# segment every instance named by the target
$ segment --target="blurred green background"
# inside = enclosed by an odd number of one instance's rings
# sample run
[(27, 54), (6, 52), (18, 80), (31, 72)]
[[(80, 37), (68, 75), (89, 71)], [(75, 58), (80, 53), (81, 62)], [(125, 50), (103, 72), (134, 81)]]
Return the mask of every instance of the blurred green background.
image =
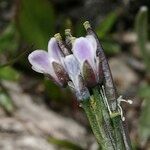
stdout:
[[(128, 99), (133, 99), (134, 103), (132, 106), (123, 105), (127, 119), (132, 144), (134, 149), (149, 149), (150, 145), (149, 141), (150, 135), (150, 51), (150, 12), (149, 8), (150, 4), (149, 0), (96, 0), (0, 0), (0, 103), (1, 109), (5, 112), (0, 117), (14, 117), (13, 114), (16, 109), (15, 103), (5, 83), (16, 83), (21, 88), (23, 92), (31, 96), (31, 97), (35, 95), (41, 98), (44, 105), (50, 110), (57, 112), (58, 114), (72, 118), (76, 121), (83, 125), (86, 129), (89, 128), (86, 118), (79, 107), (74, 97), (68, 89), (61, 89), (40, 74), (33, 71), (27, 59), (29, 53), (36, 49), (43, 49), (47, 50), (47, 45), (48, 41), (54, 34), (60, 32), (63, 36), (65, 28), (70, 28), (75, 37), (85, 36), (85, 32), (82, 24), (84, 21), (89, 20), (101, 40), (102, 45), (107, 56), (108, 57), (118, 92)], [(78, 145), (57, 139), (49, 139), (49, 142), (71, 149), (80, 149)], [(2, 135), (0, 129), (0, 137)], [(38, 100), (34, 103), (39, 103)]]

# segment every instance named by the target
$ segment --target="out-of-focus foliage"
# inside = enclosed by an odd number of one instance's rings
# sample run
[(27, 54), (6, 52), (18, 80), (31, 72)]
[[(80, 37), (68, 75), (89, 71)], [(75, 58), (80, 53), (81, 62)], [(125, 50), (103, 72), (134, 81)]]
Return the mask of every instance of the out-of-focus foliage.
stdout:
[(117, 10), (114, 11), (109, 13), (102, 22), (96, 29), (96, 32), (100, 38), (105, 38), (112, 28), (112, 27), (115, 23), (117, 20), (119, 11)]
[(53, 36), (55, 27), (54, 26), (55, 21), (55, 17), (53, 8), (51, 4), (48, 0), (21, 0), (20, 3), (20, 7), (18, 17), (18, 24), (20, 31), (20, 32), (25, 40), (31, 44), (35, 44), (36, 47), (46, 49), (47, 47), (47, 43), (49, 39), (49, 38)]
[(102, 45), (106, 53), (106, 54), (111, 55), (113, 55), (119, 53), (121, 49), (119, 44), (112, 40), (103, 40), (102, 43)]
[(138, 44), (140, 48), (141, 52), (143, 56), (143, 58), (145, 62), (146, 68), (147, 66), (148, 71), (150, 71), (150, 48), (148, 48), (148, 30), (149, 32), (148, 27), (148, 8), (146, 6), (142, 6), (144, 7), (141, 7), (136, 17), (135, 26), (136, 31), (138, 38)]
[[(147, 68), (147, 73), (149, 73), (150, 71), (150, 48), (149, 50), (147, 46), (148, 42), (148, 8), (146, 6), (142, 6), (144, 7), (141, 7), (136, 17), (136, 20), (135, 25), (136, 31), (138, 38), (138, 43), (140, 50), (142, 54), (143, 59)], [(140, 116), (139, 129), (141, 141), (145, 144), (150, 136), (150, 101), (150, 85), (147, 85), (147, 84), (141, 87), (140, 86), (139, 93), (140, 97), (144, 99), (141, 115)]]
[(84, 149), (77, 145), (75, 145), (75, 144), (65, 140), (62, 140), (51, 137), (49, 137), (48, 140), (49, 142), (58, 146), (61, 148), (65, 148), (67, 150), (84, 150)]
[(109, 13), (96, 29), (96, 32), (101, 40), (102, 44), (103, 47), (106, 53), (106, 54), (110, 55), (115, 54), (117, 54), (120, 50), (121, 49), (119, 44), (115, 42), (112, 38), (112, 34), (111, 36), (110, 32), (113, 26), (116, 22), (119, 15), (119, 11), (120, 12), (117, 8), (115, 11)]
[(6, 92), (0, 89), (0, 104), (3, 108), (4, 110), (5, 108), (5, 111), (11, 114), (14, 110), (14, 106), (10, 97)]
[[(5, 57), (5, 55), (8, 55), (12, 57), (12, 58), (9, 59), (15, 59), (11, 56), (14, 56), (17, 51), (17, 49), (19, 45), (19, 34), (15, 26), (14, 22), (10, 22), (6, 27), (5, 29), (0, 36), (0, 56), (3, 55), (2, 57)], [(14, 81), (18, 81), (20, 77), (20, 73), (15, 69), (11, 66), (9, 66), (13, 63), (8, 63), (8, 61), (6, 61), (4, 62), (0, 61), (3, 64), (0, 64), (0, 81), (5, 80)], [(11, 114), (14, 110), (14, 106), (12, 102), (11, 98), (7, 92), (7, 91), (4, 86), (3, 87), (1, 83), (0, 86), (0, 104), (7, 113)], [(13, 62), (12, 60), (8, 60), (11, 62)], [(5, 59), (7, 59), (6, 57)], [(5, 64), (7, 65), (4, 65)]]
[[(0, 104), (7, 113), (11, 114), (14, 110), (14, 106), (12, 102), (11, 98), (7, 92), (7, 88), (6, 90), (5, 88), (1, 83), (0, 86)], [(12, 67), (8, 66), (6, 67), (1, 67), (0, 70), (0, 81), (3, 80), (3, 81), (5, 80), (9, 81), (7, 80), (12, 81), (18, 81), (19, 77), (20, 79), (20, 74)]]
[(143, 144), (145, 144), (150, 136), (150, 114), (149, 116), (150, 112), (150, 85), (144, 85), (144, 86), (140, 88), (139, 93), (140, 97), (144, 99), (143, 103), (142, 112), (141, 111), (139, 126), (140, 138)]
[(15, 52), (17, 48), (19, 43), (18, 42), (18, 37), (19, 39), (16, 28), (14, 24), (15, 23), (10, 23), (3, 32), (0, 37), (0, 52), (5, 52), (9, 50), (10, 53), (14, 52), (14, 50)]
[(1, 79), (6, 80), (13, 80), (17, 81), (18, 80), (20, 75), (16, 70), (9, 66), (5, 67), (0, 68), (0, 81)]

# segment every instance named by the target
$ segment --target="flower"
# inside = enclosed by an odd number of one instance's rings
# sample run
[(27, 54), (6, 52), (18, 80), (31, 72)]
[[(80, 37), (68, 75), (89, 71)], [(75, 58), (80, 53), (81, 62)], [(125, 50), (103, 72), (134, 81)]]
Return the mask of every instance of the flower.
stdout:
[(61, 86), (63, 86), (67, 85), (68, 80), (69, 80), (67, 72), (66, 72), (63, 60), (63, 55), (59, 47), (58, 46), (57, 42), (55, 38), (51, 38), (48, 43), (48, 52), (47, 52), (43, 50), (36, 50), (29, 54), (28, 59), (32, 66), (32, 69), (36, 71), (37, 72), (42, 73), (47, 75), (56, 83)]
[(95, 86), (100, 83), (101, 83), (102, 69), (101, 63), (99, 58), (96, 54), (97, 48), (97, 44), (95, 38), (91, 35), (85, 36), (87, 37), (82, 37), (76, 38), (71, 36), (70, 30), (66, 30), (67, 35), (69, 31), (68, 39), (72, 45), (67, 45), (62, 39), (61, 35), (58, 33), (54, 35), (54, 37), (49, 40), (48, 45), (48, 52), (47, 52), (43, 50), (36, 50), (29, 54), (28, 59), (32, 66), (32, 69), (36, 71), (37, 72), (47, 75), (57, 84), (61, 86), (65, 86), (69, 85), (69, 86), (73, 91), (76, 95), (77, 99), (80, 100), (88, 99), (90, 96), (89, 90), (90, 88)]
[(81, 75), (82, 73), (83, 78), (86, 83), (87, 86), (90, 87), (94, 86), (100, 82), (99, 74), (101, 71), (101, 63), (96, 55), (97, 45), (96, 41), (94, 37), (90, 35), (87, 35), (89, 36), (77, 38), (73, 43), (73, 47), (72, 50), (74, 55), (77, 59), (80, 65)]
[(69, 85), (75, 93), (77, 98), (79, 99), (77, 100), (83, 100), (88, 98), (89, 96), (90, 98), (89, 90), (88, 92), (87, 86), (86, 88), (82, 79), (82, 77), (80, 71), (80, 67), (78, 62), (72, 53), (71, 55), (67, 55), (64, 59), (64, 60), (66, 67), (67, 71), (72, 82), (69, 82)]

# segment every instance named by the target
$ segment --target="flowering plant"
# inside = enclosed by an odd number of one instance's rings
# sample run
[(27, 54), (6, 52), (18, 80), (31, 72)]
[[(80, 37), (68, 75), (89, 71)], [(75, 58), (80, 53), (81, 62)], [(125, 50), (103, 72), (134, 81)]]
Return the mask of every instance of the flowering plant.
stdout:
[(70, 29), (65, 30), (66, 38), (66, 42), (63, 41), (59, 33), (50, 39), (48, 43), (48, 52), (41, 50), (36, 50), (31, 53), (28, 57), (29, 61), (32, 65), (32, 69), (37, 72), (42, 73), (46, 75), (51, 79), (58, 85), (62, 87), (69, 86), (77, 98), (86, 113), (96, 138), (102, 149), (111, 150), (127, 150), (131, 149), (131, 144), (123, 123), (124, 119), (120, 102), (123, 101), (131, 103), (130, 99), (127, 101), (122, 99), (122, 97), (118, 97), (113, 81), (108, 63), (101, 45), (98, 38), (96, 34), (91, 27), (88, 21), (83, 24), (88, 34), (84, 37), (75, 38), (71, 34)]

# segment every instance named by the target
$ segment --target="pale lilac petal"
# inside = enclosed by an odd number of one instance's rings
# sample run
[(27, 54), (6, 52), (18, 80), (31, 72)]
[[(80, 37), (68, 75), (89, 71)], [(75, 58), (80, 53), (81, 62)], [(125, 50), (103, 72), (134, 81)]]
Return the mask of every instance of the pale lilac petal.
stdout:
[(81, 38), (77, 38), (74, 43), (73, 46), (73, 53), (75, 56), (79, 61), (83, 61), (91, 58), (91, 54), (93, 57), (93, 48), (91, 43), (89, 43), (89, 42), (86, 38), (80, 37)]
[(96, 53), (91, 42), (88, 42), (90, 41), (86, 38), (80, 37), (82, 38), (77, 38), (74, 43), (73, 46), (73, 53), (74, 55), (77, 59), (79, 61), (81, 70), (82, 70), (83, 64), (87, 59), (88, 62), (95, 71), (95, 63)]
[(51, 58), (55, 60), (56, 62), (60, 62), (61, 61), (62, 53), (59, 47), (55, 38), (54, 37), (50, 39), (48, 43), (48, 53), (50, 57)]
[(96, 53), (97, 47), (97, 43), (95, 39), (92, 35), (87, 35), (86, 38), (92, 45), (93, 47), (94, 52), (95, 50), (95, 55)]
[(73, 55), (69, 55), (65, 57), (64, 60), (67, 71), (70, 76), (74, 76), (80, 74), (80, 69), (79, 64), (75, 57)]
[(78, 62), (74, 56), (73, 55), (69, 55), (67, 56), (66, 56), (64, 60), (67, 71), (68, 74), (74, 85), (76, 89), (79, 89), (79, 82), (80, 68)]
[(33, 51), (30, 55), (29, 53), (28, 59), (32, 66), (32, 68), (36, 71), (40, 73), (45, 73), (50, 74), (50, 63), (49, 59), (48, 54), (46, 51), (42, 50), (37, 50)]
[(32, 66), (31, 68), (35, 71), (39, 73), (44, 73), (42, 71), (37, 68), (35, 68)]

